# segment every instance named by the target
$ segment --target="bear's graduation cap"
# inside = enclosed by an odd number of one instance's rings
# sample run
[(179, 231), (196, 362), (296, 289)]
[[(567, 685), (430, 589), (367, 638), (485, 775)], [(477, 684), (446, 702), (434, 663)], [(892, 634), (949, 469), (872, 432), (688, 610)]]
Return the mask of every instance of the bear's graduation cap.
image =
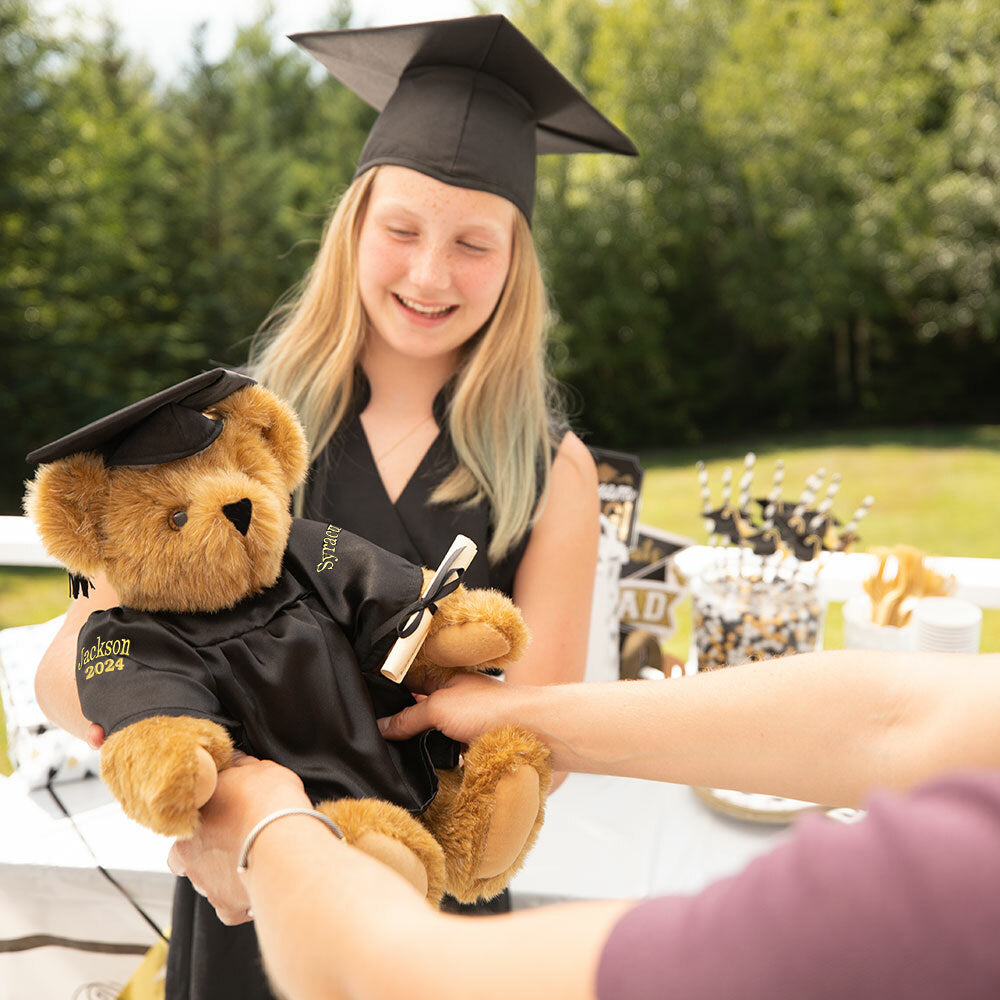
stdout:
[(222, 431), (222, 422), (205, 416), (202, 412), (244, 386), (256, 383), (248, 376), (222, 368), (216, 368), (172, 386), (102, 418), (30, 453), (27, 457), (29, 463), (44, 464), (81, 452), (100, 452), (107, 466), (153, 466), (190, 456), (208, 447)]
[(324, 65), (332, 75), (381, 112), (364, 146), (355, 176), (380, 163), (410, 167), (445, 183), (495, 193), (514, 203), (530, 221), (534, 197), (536, 153), (606, 152), (637, 155), (632, 141), (597, 110), (504, 15), (495, 14), (387, 27), (298, 33), (288, 37)]

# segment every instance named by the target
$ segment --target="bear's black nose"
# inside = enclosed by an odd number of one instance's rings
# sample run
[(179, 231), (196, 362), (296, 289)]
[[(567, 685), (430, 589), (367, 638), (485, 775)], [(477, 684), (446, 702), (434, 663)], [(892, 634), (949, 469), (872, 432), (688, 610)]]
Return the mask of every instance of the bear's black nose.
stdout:
[(245, 536), (248, 532), (252, 517), (252, 504), (249, 498), (243, 498), (239, 501), (224, 505), (221, 509), (225, 515), (241, 534)]

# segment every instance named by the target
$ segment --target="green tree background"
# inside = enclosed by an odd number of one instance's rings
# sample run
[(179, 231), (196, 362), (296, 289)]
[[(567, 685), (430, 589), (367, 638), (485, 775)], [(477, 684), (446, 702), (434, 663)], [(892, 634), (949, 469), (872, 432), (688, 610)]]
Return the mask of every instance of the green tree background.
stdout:
[[(555, 312), (552, 364), (571, 390), (577, 424), (597, 444), (634, 450), (794, 428), (997, 421), (1000, 377), (1000, 7), (992, 0), (663, 0), (512, 0), (511, 17), (635, 141), (642, 155), (635, 160), (598, 156), (541, 159), (535, 228)], [(310, 264), (326, 213), (349, 180), (373, 113), (275, 33), (268, 10), (241, 30), (225, 58), (210, 62), (196, 33), (183, 73), (166, 83), (124, 46), (113, 22), (99, 32), (56, 31), (23, 0), (0, 0), (0, 348), (5, 365), (0, 402), (1, 510), (17, 512), (27, 450), (212, 363), (241, 363), (253, 331)], [(350, 3), (339, 0), (326, 26), (350, 24)]]

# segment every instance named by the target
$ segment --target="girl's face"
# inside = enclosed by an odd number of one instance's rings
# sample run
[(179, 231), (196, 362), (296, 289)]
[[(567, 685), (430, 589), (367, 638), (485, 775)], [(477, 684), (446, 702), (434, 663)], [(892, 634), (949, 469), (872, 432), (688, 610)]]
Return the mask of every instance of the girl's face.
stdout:
[(373, 183), (359, 236), (358, 271), (360, 295), (376, 337), (389, 349), (415, 359), (435, 358), (450, 353), (457, 355), (462, 345), (484, 325), (498, 302), (510, 267), (515, 206), (499, 195), (447, 185), (412, 169), (392, 165), (381, 167)]

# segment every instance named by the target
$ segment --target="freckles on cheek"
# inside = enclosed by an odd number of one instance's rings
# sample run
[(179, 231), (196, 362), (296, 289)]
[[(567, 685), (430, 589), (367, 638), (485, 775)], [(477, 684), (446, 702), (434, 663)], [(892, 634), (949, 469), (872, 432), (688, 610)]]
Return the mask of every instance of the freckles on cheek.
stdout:
[(400, 270), (399, 254), (398, 249), (388, 240), (373, 239), (359, 243), (359, 277), (361, 281), (373, 284), (385, 283), (392, 279)]
[(467, 286), (477, 289), (479, 294), (494, 296), (498, 298), (504, 286), (509, 268), (509, 263), (501, 264), (496, 261), (483, 261), (474, 260), (465, 263), (455, 270), (456, 279)]

